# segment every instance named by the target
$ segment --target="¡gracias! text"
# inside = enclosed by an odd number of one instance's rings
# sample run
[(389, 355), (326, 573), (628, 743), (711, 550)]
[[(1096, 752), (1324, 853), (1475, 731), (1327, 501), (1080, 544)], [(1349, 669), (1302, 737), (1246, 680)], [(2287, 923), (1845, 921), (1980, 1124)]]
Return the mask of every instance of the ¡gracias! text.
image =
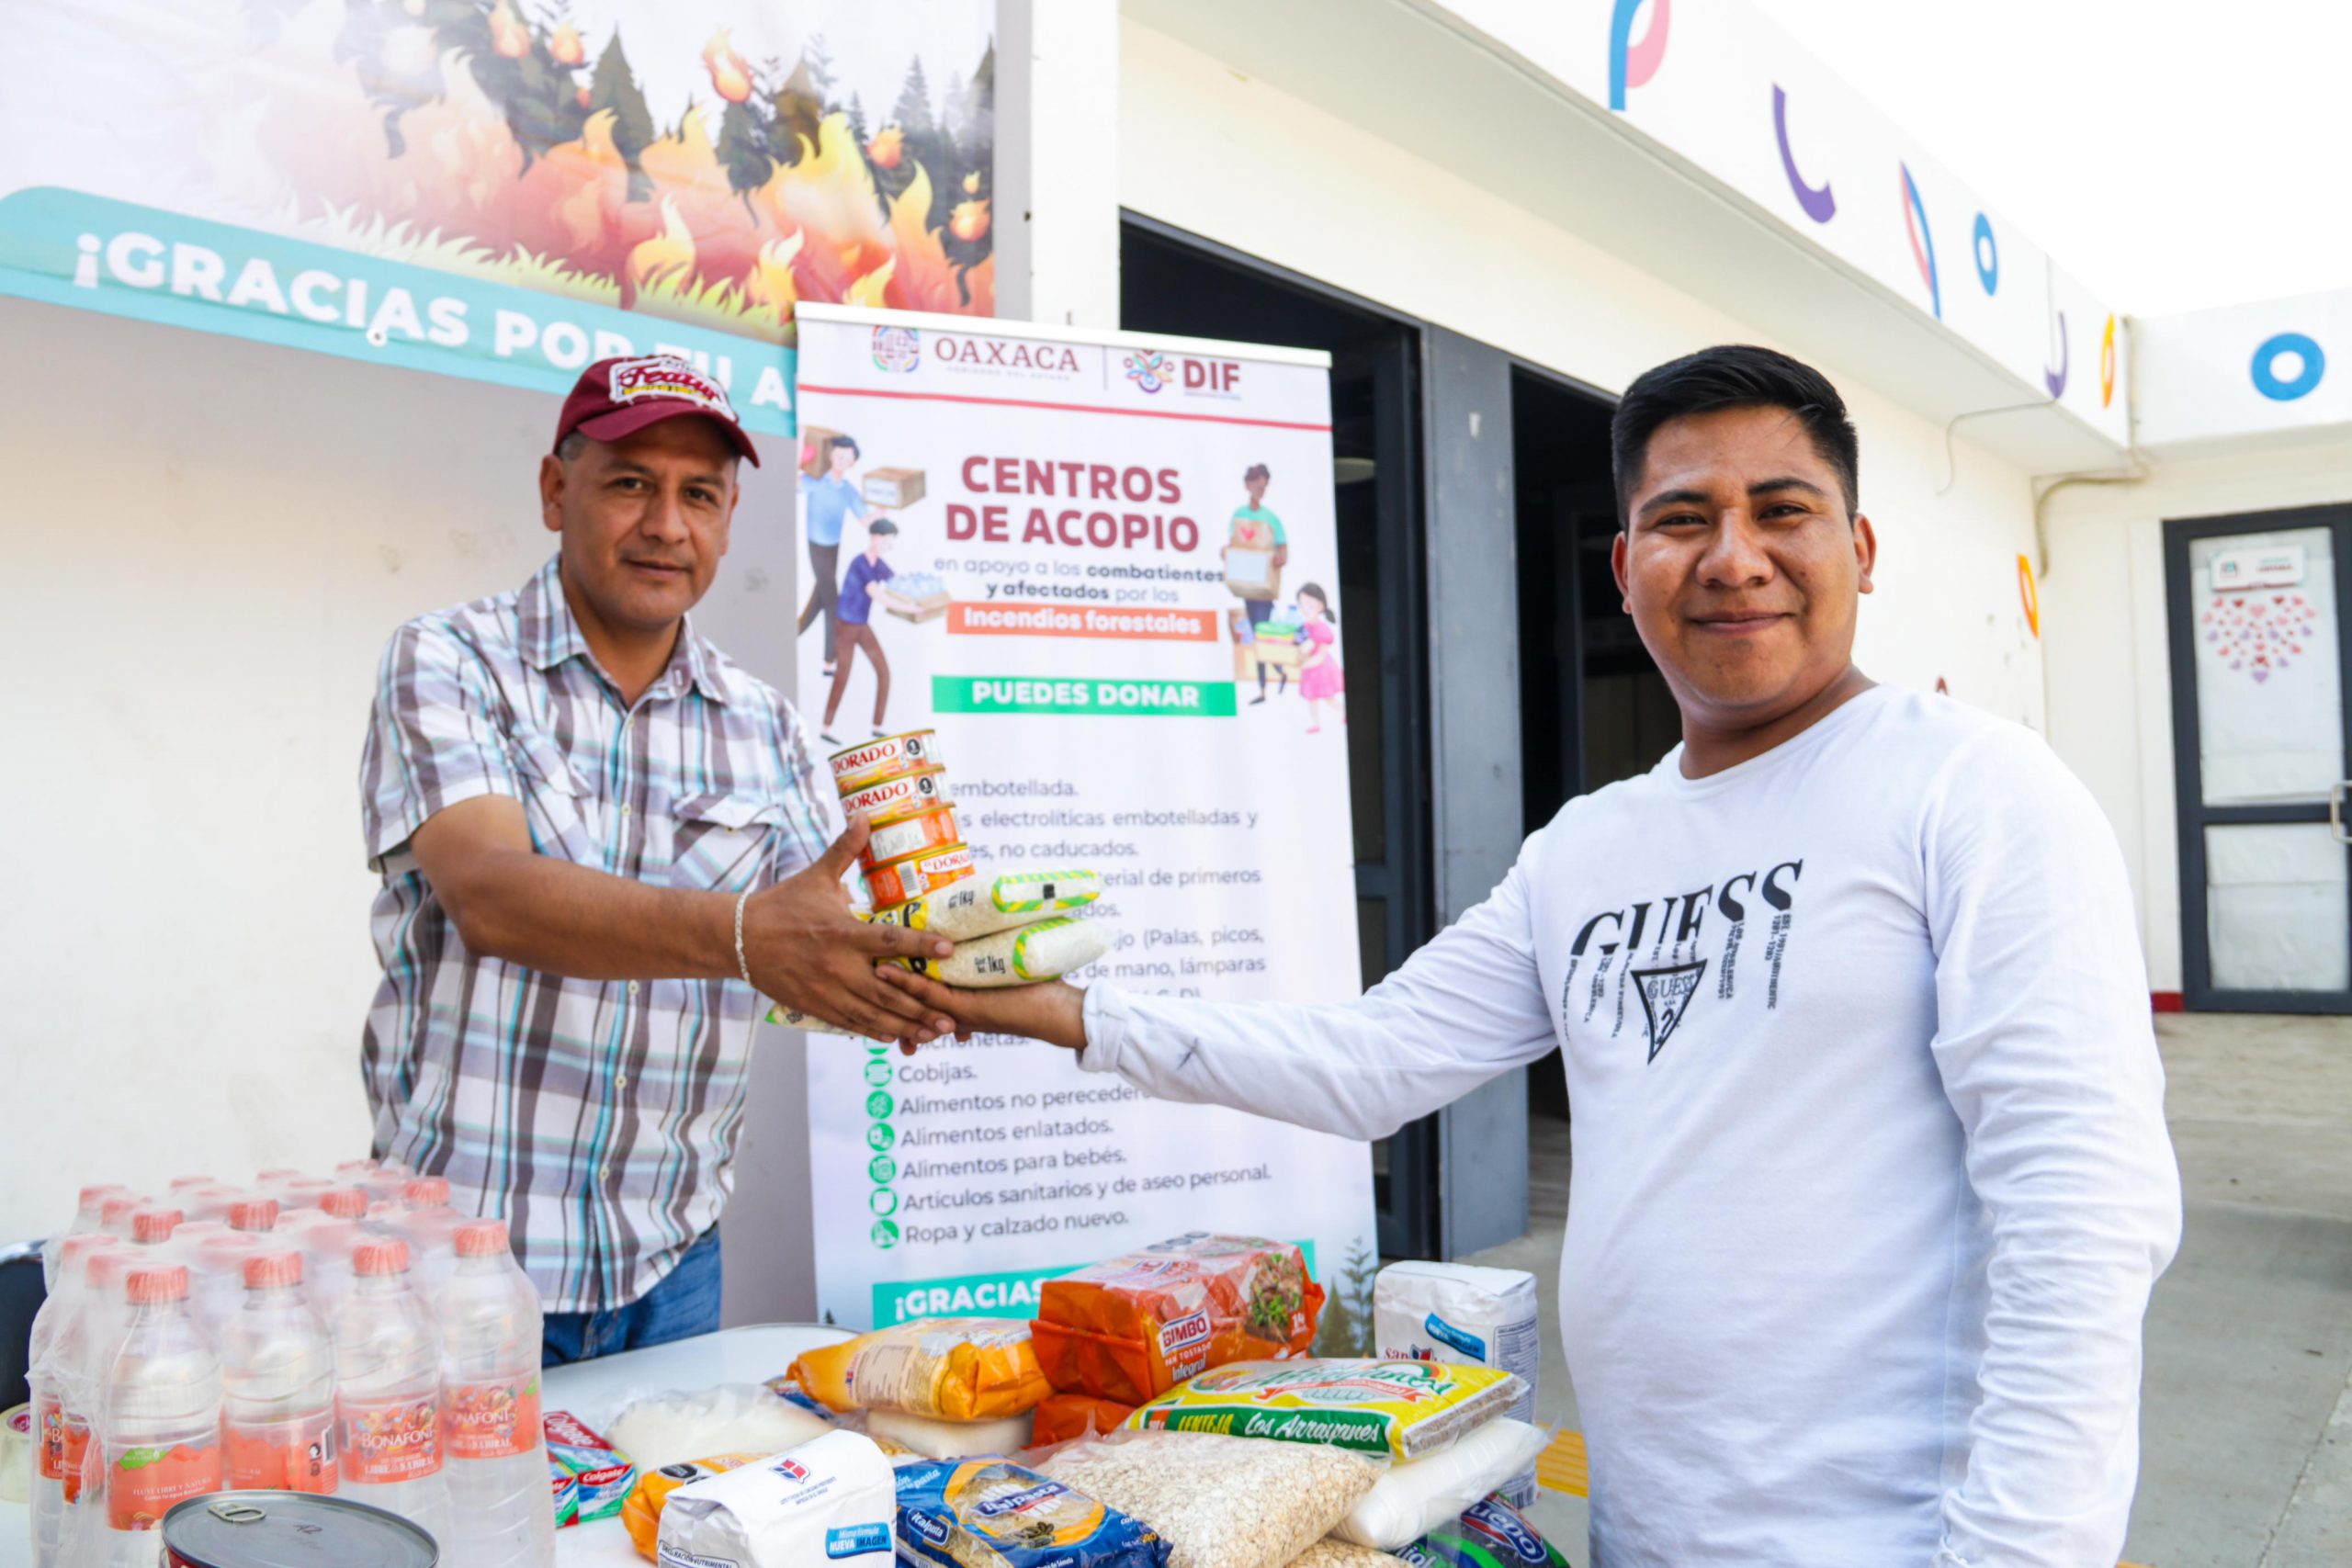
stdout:
[[(983, 454), (967, 457), (958, 467), (963, 486), (967, 494), (1099, 503), (1181, 505), (1183, 496), (1176, 469), (1074, 461), (994, 457)], [(1189, 516), (1160, 512), (1116, 511), (1082, 504), (1058, 507), (1030, 505), (1020, 526), (1019, 543), (1111, 549), (1140, 547), (1190, 552), (1200, 547), (1200, 525)], [(946, 509), (949, 540), (1014, 543), (1015, 507), (1001, 501), (978, 505), (952, 502)]]

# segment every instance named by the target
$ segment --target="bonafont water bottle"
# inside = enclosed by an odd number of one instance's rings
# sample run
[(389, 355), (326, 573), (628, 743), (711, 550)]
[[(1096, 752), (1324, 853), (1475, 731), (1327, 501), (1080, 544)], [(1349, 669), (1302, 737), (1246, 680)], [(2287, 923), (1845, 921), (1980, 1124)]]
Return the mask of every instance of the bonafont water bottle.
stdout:
[(243, 1304), (223, 1323), (218, 1340), (223, 1383), (227, 1485), (332, 1495), (340, 1482), (336, 1445), (336, 1382), (334, 1344), (326, 1325), (302, 1292), (302, 1254), (297, 1249), (264, 1249), (243, 1261)]
[(353, 1253), (354, 1285), (334, 1315), (342, 1495), (399, 1514), (423, 1528), (446, 1549), (452, 1532), (439, 1430), (440, 1337), (430, 1311), (410, 1284), (408, 1244), (395, 1237), (364, 1241)]
[(552, 1558), (554, 1522), (539, 1392), (543, 1321), (538, 1294), (513, 1258), (505, 1224), (493, 1219), (461, 1224), (454, 1233), (455, 1265), (434, 1302), (441, 1333), (443, 1424), (450, 1498), (458, 1533), (446, 1559), (452, 1568), (539, 1568)]
[(135, 1268), (127, 1278), (130, 1325), (109, 1371), (100, 1426), (106, 1466), (106, 1510), (110, 1537), (107, 1560), (118, 1568), (151, 1568), (160, 1555), (155, 1534), (170, 1507), (186, 1499), (220, 1490), (224, 1474), (221, 1438), (222, 1393), (219, 1364), (186, 1309), (189, 1279), (185, 1266)]
[(64, 1237), (60, 1247), (55, 1285), (41, 1305), (30, 1329), (28, 1361), (36, 1447), (30, 1494), (34, 1568), (51, 1568), (62, 1561), (70, 1490), (78, 1493), (78, 1470), (88, 1436), (87, 1393), (74, 1387), (77, 1339), (74, 1319), (87, 1306), (90, 1292), (88, 1262), (91, 1254), (121, 1247), (115, 1238), (87, 1231)]

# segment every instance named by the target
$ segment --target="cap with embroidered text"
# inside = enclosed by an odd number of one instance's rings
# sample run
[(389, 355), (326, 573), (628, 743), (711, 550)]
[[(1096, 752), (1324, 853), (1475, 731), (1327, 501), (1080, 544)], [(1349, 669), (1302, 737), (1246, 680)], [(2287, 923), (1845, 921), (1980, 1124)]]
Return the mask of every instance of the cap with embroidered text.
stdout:
[(718, 425), (741, 456), (757, 467), (760, 458), (749, 435), (744, 432), (723, 387), (675, 355), (657, 355), (601, 360), (585, 368), (563, 404), (554, 441), (556, 448), (575, 432), (599, 442), (616, 442), (665, 420), (686, 415), (703, 416)]

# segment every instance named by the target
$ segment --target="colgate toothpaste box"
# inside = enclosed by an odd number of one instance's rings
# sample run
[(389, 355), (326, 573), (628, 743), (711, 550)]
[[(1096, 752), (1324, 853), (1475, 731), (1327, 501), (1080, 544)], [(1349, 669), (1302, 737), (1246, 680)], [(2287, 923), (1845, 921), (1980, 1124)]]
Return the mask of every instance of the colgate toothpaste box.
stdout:
[(555, 1411), (545, 1414), (544, 1427), (549, 1460), (571, 1474), (576, 1483), (576, 1518), (582, 1523), (618, 1516), (635, 1482), (635, 1466), (602, 1438), (568, 1412)]
[(567, 1468), (551, 1455), (549, 1459), (550, 1483), (554, 1499), (555, 1522), (558, 1529), (576, 1524), (578, 1519), (578, 1481)]

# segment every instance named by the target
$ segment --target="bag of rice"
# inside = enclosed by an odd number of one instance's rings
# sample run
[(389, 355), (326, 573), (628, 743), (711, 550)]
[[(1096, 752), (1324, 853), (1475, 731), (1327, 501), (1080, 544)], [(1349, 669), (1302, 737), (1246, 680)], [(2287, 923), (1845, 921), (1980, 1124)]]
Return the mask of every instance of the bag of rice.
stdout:
[(1041, 1286), (1033, 1334), (1041, 1368), (1053, 1389), (1138, 1405), (1210, 1368), (1238, 1360), (1303, 1354), (1312, 1342), (1325, 1292), (1308, 1277), (1300, 1247), (1265, 1238), (1193, 1233), (1099, 1263)]
[(1138, 1408), (1127, 1424), (1131, 1429), (1210, 1432), (1296, 1443), (1325, 1444), (1411, 1460), (1434, 1451), (1501, 1415), (1518, 1397), (1520, 1379), (1499, 1369), (1369, 1359), (1241, 1362), (1213, 1370)]
[(1532, 1465), (1549, 1440), (1549, 1433), (1524, 1421), (1500, 1416), (1425, 1457), (1394, 1465), (1333, 1532), (1342, 1540), (1384, 1550), (1400, 1549), (1453, 1520)]
[(1151, 1528), (1052, 1479), (1000, 1457), (960, 1461), (913, 1461), (897, 1466), (899, 1554), (903, 1562), (948, 1568), (1166, 1568), (1170, 1548)]
[(754, 1384), (726, 1384), (692, 1393), (672, 1393), (639, 1400), (628, 1406), (606, 1428), (613, 1446), (629, 1457), (642, 1472), (689, 1461), (707, 1454), (733, 1452), (773, 1453), (808, 1442), (831, 1429), (830, 1423)]
[(952, 1460), (1012, 1453), (1033, 1446), (1033, 1420), (1029, 1413), (987, 1420), (955, 1421), (873, 1409), (857, 1417), (867, 1433), (878, 1442), (932, 1460)]
[(1057, 1393), (1048, 1396), (1036, 1409), (1032, 1443), (1040, 1447), (1061, 1443), (1083, 1437), (1114, 1431), (1123, 1427), (1135, 1407), (1131, 1404), (1084, 1394)]
[(1167, 1568), (1283, 1568), (1320, 1540), (1376, 1480), (1382, 1465), (1370, 1456), (1322, 1446), (1256, 1442), (1204, 1433), (1120, 1433), (1069, 1444), (1039, 1461), (1036, 1471), (1148, 1525), (1170, 1546)]
[(1094, 961), (1108, 951), (1108, 940), (1100, 926), (1068, 917), (1052, 917), (1024, 927), (958, 942), (951, 954), (944, 959), (904, 958), (889, 960), (952, 986), (971, 988), (993, 988), (1023, 986), (1053, 979)]
[(1416, 1568), (1571, 1568), (1566, 1557), (1550, 1543), (1514, 1508), (1498, 1495), (1474, 1505), (1456, 1521), (1440, 1529), (1409, 1546), (1397, 1550), (1396, 1557)]
[(933, 1318), (902, 1324), (801, 1353), (788, 1373), (800, 1387), (831, 1410), (878, 1409), (955, 1421), (989, 1420), (1029, 1412), (1050, 1392), (1037, 1363), (1027, 1323), (993, 1318)]
[(1002, 874), (985, 880), (971, 880), (876, 913), (868, 918), (931, 932), (956, 943), (1035, 923), (1094, 902), (1102, 889), (1098, 873), (1047, 871)]
[(754, 1462), (763, 1456), (753, 1453), (727, 1453), (643, 1472), (624, 1504), (620, 1514), (630, 1539), (639, 1552), (650, 1561), (655, 1558), (661, 1516), (670, 1495), (684, 1486)]
[(1289, 1568), (1393, 1568), (1402, 1560), (1385, 1551), (1351, 1543), (1334, 1537), (1317, 1542), (1292, 1562)]

